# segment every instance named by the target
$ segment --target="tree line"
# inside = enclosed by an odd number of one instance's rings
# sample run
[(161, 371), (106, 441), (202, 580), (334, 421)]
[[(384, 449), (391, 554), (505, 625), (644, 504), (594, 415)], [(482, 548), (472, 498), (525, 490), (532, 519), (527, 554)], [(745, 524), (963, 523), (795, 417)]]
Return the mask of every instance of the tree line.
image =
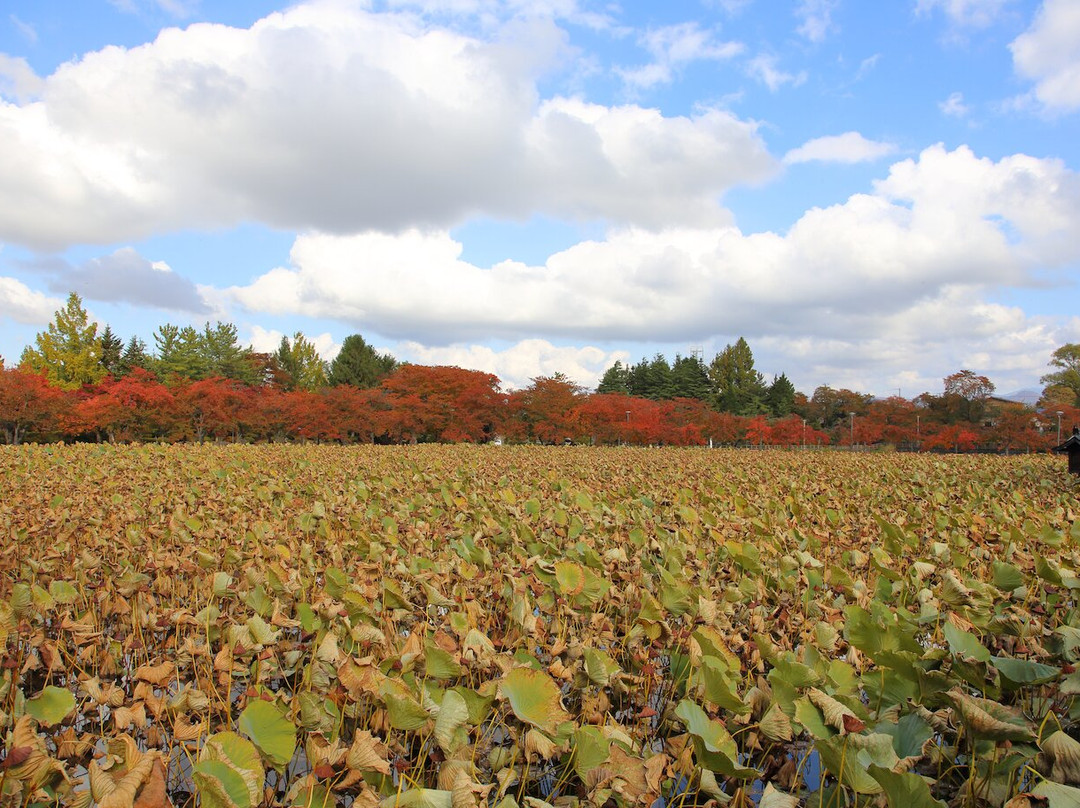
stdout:
[(725, 348), (707, 366), (697, 354), (670, 362), (660, 354), (631, 366), (616, 362), (604, 375), (595, 392), (585, 390), (561, 374), (535, 378), (527, 388), (504, 393), (495, 375), (455, 367), (400, 364), (391, 355), (378, 353), (359, 334), (347, 337), (334, 361), (326, 363), (302, 332), (284, 338), (272, 354), (239, 345), (235, 325), (161, 326), (154, 332), (152, 352), (135, 336), (124, 342), (107, 325), (100, 334), (74, 293), (48, 326), (24, 351), (17, 367), (0, 371), (0, 432), (8, 443), (38, 440), (179, 441), (227, 440), (244, 441), (304, 440), (353, 442), (486, 441), (617, 444), (810, 446), (821, 445), (891, 445), (910, 449), (1022, 451), (1044, 449), (1057, 440), (1057, 424), (1080, 424), (1080, 345), (1066, 345), (1054, 352), (1039, 408), (994, 399), (991, 380), (964, 369), (945, 378), (941, 395), (883, 399), (822, 384), (810, 396), (797, 392), (784, 373), (766, 383), (744, 338)]

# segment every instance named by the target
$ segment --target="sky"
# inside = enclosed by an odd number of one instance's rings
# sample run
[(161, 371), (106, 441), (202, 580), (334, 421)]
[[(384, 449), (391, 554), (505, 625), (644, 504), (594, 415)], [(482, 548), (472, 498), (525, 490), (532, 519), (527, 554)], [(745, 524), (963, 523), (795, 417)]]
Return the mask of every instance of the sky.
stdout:
[(243, 343), (273, 351), (283, 335), (302, 331), (329, 360), (350, 333), (406, 361), (476, 368), (497, 374), (508, 389), (559, 371), (590, 388), (613, 362), (700, 352), (706, 360), (744, 336), (766, 381), (783, 372), (808, 395), (821, 384), (884, 396), (941, 392), (943, 377), (964, 368), (989, 377), (1001, 392), (1038, 388), (1055, 347), (1080, 340), (1080, 8), (1078, 0), (625, 0), (315, 0), (292, 5), (264, 0), (6, 0), (0, 7), (0, 353), (11, 365), (74, 290), (100, 325), (150, 344), (159, 325), (235, 322)]

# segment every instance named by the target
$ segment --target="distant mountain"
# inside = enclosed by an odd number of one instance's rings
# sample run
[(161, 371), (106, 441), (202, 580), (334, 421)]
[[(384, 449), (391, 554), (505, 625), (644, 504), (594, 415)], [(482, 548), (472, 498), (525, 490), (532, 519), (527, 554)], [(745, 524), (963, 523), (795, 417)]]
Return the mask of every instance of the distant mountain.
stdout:
[(1042, 394), (1041, 390), (1031, 389), (1023, 389), (1014, 392), (999, 394), (995, 397), (1019, 403), (1029, 406), (1035, 406)]

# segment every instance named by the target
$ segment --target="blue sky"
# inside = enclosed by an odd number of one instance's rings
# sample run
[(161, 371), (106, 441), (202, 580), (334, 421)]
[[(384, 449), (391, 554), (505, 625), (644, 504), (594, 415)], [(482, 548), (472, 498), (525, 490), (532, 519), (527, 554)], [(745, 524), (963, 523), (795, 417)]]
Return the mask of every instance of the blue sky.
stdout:
[(1080, 5), (1073, 0), (837, 0), (593, 3), (586, 0), (333, 0), (294, 4), (191, 0), (9, 0), (0, 12), (0, 355), (12, 363), (73, 289), (99, 322), (148, 341), (161, 323), (235, 322), (243, 340), (264, 351), (299, 329), (329, 358), (352, 332), (405, 360), (481, 368), (516, 386), (559, 370), (590, 387), (612, 362), (703, 349), (706, 360), (743, 335), (767, 377), (784, 371), (807, 394), (821, 383), (878, 394), (939, 392), (942, 377), (964, 367), (989, 376), (1002, 391), (1036, 387), (1054, 348), (1080, 338)]

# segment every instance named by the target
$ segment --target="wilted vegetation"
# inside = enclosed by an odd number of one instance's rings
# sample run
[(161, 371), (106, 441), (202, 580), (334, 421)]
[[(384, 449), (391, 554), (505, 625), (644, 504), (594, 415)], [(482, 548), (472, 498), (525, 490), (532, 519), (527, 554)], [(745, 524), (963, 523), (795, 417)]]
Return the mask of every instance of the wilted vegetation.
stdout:
[(255, 806), (261, 804), (434, 808), (692, 805), (697, 804), (924, 805), (1075, 805), (1080, 797), (1080, 671), (1080, 550), (1075, 486), (1056, 459), (675, 450), (454, 447), (125, 446), (5, 447), (0, 452), (0, 641), (0, 718), (6, 738), (0, 783), (4, 804)]

